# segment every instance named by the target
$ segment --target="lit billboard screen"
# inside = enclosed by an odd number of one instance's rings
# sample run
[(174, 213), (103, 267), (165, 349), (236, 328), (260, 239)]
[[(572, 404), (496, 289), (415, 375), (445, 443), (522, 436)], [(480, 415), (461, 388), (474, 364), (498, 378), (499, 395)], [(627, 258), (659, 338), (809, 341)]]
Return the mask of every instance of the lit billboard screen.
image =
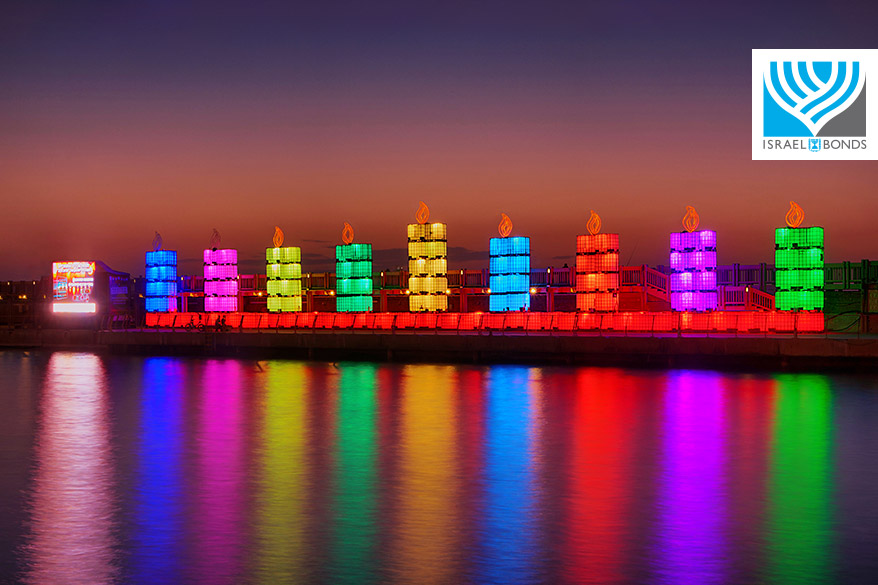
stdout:
[(96, 305), (93, 301), (92, 294), (94, 284), (95, 262), (83, 261), (53, 262), (53, 313), (96, 313)]

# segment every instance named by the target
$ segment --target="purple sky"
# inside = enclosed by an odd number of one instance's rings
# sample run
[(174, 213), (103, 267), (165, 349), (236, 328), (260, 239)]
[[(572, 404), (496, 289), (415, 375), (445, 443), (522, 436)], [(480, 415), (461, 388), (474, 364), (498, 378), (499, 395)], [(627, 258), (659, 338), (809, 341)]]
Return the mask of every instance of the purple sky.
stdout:
[(623, 263), (666, 263), (669, 231), (679, 231), (686, 204), (698, 208), (702, 227), (718, 230), (720, 263), (772, 261), (774, 228), (780, 226), (792, 198), (804, 207), (807, 225), (825, 225), (828, 262), (877, 258), (878, 162), (754, 162), (750, 160), (750, 50), (763, 47), (869, 48), (874, 45), (878, 8), (873, 4), (795, 3), (767, 8), (760, 3), (606, 3), (602, 5), (491, 2), (473, 3), (316, 3), (310, 8), (287, 2), (219, 9), (213, 3), (7, 2), (0, 10), (0, 196), (6, 213), (1, 237), (0, 279), (32, 278), (48, 273), (53, 259), (99, 259), (117, 269), (139, 274), (156, 229), (162, 233), (166, 248), (179, 250), (183, 273), (200, 272), (200, 254), (216, 227), (225, 246), (239, 248), (243, 271), (258, 271), (277, 224), (286, 232), (286, 244), (302, 246), (308, 272), (328, 269), (345, 220), (354, 225), (357, 240), (374, 244), (377, 269), (404, 265), (405, 231), (422, 199), (431, 207), (431, 220), (448, 222), (451, 268), (487, 266), (487, 239), (496, 235), (501, 211), (513, 218), (515, 235), (531, 235), (535, 267), (573, 261), (575, 236), (584, 232), (590, 208), (601, 214), (605, 231), (620, 232)]

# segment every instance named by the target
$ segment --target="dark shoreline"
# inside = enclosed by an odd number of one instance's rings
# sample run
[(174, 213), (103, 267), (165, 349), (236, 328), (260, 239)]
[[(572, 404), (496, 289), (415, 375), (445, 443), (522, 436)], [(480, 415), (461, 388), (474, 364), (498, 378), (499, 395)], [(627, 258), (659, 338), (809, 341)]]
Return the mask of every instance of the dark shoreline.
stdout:
[(494, 363), (627, 366), (652, 368), (681, 367), (742, 370), (825, 371), (873, 371), (878, 369), (878, 336), (824, 335), (771, 335), (738, 336), (714, 334), (663, 335), (609, 334), (566, 334), (555, 332), (487, 332), (463, 334), (429, 331), (269, 331), (251, 330), (216, 332), (144, 329), (140, 330), (107, 331), (47, 329), (0, 329), (0, 348), (63, 350), (86, 350), (127, 354), (177, 355), (411, 362), (425, 362), (477, 364)]

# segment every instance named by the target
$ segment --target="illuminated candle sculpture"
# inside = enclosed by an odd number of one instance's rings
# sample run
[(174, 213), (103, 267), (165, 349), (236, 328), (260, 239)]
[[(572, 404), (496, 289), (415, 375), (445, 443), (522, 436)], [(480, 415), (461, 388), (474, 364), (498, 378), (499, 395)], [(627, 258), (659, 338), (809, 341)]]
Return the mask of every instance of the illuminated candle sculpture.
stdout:
[(177, 251), (162, 250), (163, 242), (160, 234), (156, 231), (153, 243), (153, 251), (145, 253), (145, 308), (147, 312), (175, 312), (177, 308)]
[(530, 303), (530, 237), (509, 237), (512, 227), (512, 222), (506, 214), (501, 214), (502, 218), (499, 228), (501, 238), (490, 238), (490, 272), (489, 285), (490, 289), (489, 306), (490, 311), (509, 311), (528, 310)]
[(371, 244), (353, 244), (354, 231), (349, 223), (345, 222), (342, 237), (344, 245), (336, 246), (336, 307), (338, 312), (357, 312), (372, 311), (373, 307), (372, 288), (372, 249)]
[(408, 288), (410, 292), (409, 303), (410, 311), (447, 311), (447, 225), (443, 223), (427, 223), (429, 216), (429, 209), (422, 201), (416, 214), (417, 223), (407, 225), (409, 275)]
[(274, 247), (266, 249), (267, 301), (267, 307), (270, 312), (297, 312), (302, 310), (302, 288), (301, 249), (297, 247), (283, 247), (284, 235), (282, 230), (276, 225), (273, 240)]
[(791, 207), (786, 216), (786, 222), (789, 227), (776, 229), (775, 244), (776, 291), (775, 298), (775, 307), (779, 310), (822, 310), (824, 306), (824, 227), (799, 227), (804, 219), (803, 209), (791, 200)]
[(238, 286), (237, 277), (237, 249), (218, 249), (221, 242), (220, 234), (214, 229), (211, 237), (210, 248), (204, 250), (203, 258), (204, 262), (204, 290), (205, 312), (230, 312), (237, 311), (238, 306), (237, 301)]
[(687, 211), (683, 219), (684, 232), (670, 233), (670, 260), (671, 272), (670, 276), (671, 308), (677, 311), (696, 311), (715, 310), (717, 306), (717, 241), (716, 232), (711, 230), (695, 231), (699, 223), (699, 217), (693, 206), (687, 206)]
[(577, 236), (575, 285), (577, 309), (584, 311), (618, 311), (619, 265), (619, 234), (600, 234), (601, 218), (592, 210), (586, 227), (590, 234)]

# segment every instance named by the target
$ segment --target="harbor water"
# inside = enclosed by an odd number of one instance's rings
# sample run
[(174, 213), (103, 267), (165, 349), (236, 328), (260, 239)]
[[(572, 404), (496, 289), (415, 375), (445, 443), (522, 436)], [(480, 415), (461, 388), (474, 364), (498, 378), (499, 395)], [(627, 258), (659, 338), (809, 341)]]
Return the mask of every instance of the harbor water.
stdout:
[(700, 370), (440, 365), (126, 356), (17, 350), (0, 352), (0, 539), (0, 583), (68, 584), (447, 583), (865, 583), (878, 579), (878, 379), (874, 375), (735, 373)]

